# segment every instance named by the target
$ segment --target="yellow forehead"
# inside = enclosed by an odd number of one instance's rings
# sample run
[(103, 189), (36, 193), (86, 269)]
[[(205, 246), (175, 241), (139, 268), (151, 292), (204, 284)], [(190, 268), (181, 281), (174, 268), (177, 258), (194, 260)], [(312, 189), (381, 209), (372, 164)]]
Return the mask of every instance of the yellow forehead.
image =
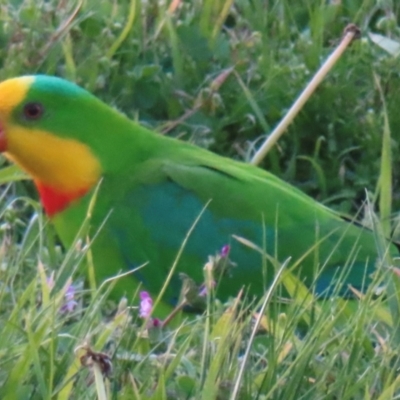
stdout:
[(32, 76), (26, 76), (24, 77), (14, 78), (6, 80), (0, 83), (0, 114), (3, 118), (8, 116), (15, 107), (22, 102), (35, 78)]

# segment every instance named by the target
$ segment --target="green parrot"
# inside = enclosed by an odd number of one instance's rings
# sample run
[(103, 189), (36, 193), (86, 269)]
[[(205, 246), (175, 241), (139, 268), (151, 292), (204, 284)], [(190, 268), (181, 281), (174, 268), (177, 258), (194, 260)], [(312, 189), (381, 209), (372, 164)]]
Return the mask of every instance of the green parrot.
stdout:
[[(345, 296), (350, 293), (349, 285), (361, 291), (370, 281), (378, 260), (377, 246), (372, 231), (348, 221), (292, 186), (260, 168), (220, 156), (185, 142), (159, 135), (120, 114), (83, 89), (65, 80), (55, 77), (38, 75), (13, 78), (0, 83), (0, 150), (32, 177), (44, 208), (64, 245), (69, 248), (84, 220), (94, 192), (95, 201), (90, 221), (93, 259), (97, 282), (122, 272), (134, 269), (146, 263), (143, 268), (119, 280), (114, 290), (117, 296), (131, 295), (140, 284), (154, 295), (159, 293), (185, 239), (185, 245), (163, 300), (172, 305), (178, 301), (181, 285), (179, 273), (184, 273), (199, 284), (205, 280), (203, 268), (208, 256), (227, 249), (232, 263), (220, 275), (216, 284), (216, 295), (223, 300), (236, 295), (244, 286), (249, 296), (262, 296), (276, 273), (273, 262), (254, 249), (255, 245), (280, 263), (290, 258), (289, 267), (301, 260), (292, 271), (319, 296), (330, 296), (333, 285), (339, 285), (339, 294)], [(388, 249), (392, 255), (399, 255), (393, 243)]]

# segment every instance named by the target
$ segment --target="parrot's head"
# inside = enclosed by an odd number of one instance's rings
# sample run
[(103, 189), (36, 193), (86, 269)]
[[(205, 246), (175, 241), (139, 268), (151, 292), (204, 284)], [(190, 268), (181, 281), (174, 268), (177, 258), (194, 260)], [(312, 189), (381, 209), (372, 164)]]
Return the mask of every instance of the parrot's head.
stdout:
[(108, 128), (104, 126), (107, 117), (114, 118), (116, 113), (82, 88), (60, 78), (39, 75), (37, 76), (26, 76), (10, 79), (0, 83), (0, 150), (8, 158), (17, 164), (32, 177), (40, 193), (41, 199), (48, 214), (52, 215), (63, 209), (72, 201), (86, 194), (99, 180), (103, 172), (101, 154), (106, 143), (101, 134)]

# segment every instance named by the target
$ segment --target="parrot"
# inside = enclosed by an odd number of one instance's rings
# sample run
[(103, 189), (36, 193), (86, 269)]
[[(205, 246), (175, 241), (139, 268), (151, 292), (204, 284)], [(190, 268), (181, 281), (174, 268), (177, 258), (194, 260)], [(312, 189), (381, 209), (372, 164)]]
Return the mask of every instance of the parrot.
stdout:
[[(334, 292), (342, 297), (351, 296), (350, 287), (363, 291), (370, 284), (380, 258), (374, 232), (330, 209), (266, 170), (248, 163), (224, 157), (185, 141), (159, 134), (130, 119), (76, 84), (58, 77), (43, 75), (28, 75), (5, 80), (0, 83), (0, 151), (29, 175), (37, 189), (41, 203), (63, 245), (67, 248), (72, 246), (91, 205), (89, 235), (96, 282), (100, 283), (122, 272), (133, 271), (117, 281), (112, 292), (118, 296), (131, 295), (140, 285), (153, 294), (159, 293), (173, 267), (173, 272), (162, 301), (171, 305), (178, 304), (182, 283), (180, 275), (185, 274), (198, 284), (204, 281), (204, 266), (210, 255), (223, 251), (230, 261), (219, 273), (215, 288), (217, 298), (223, 301), (235, 296), (244, 287), (248, 296), (262, 297), (276, 275), (276, 261), (281, 264), (287, 261), (289, 270), (317, 295), (330, 297)], [(388, 255), (397, 256), (399, 250), (391, 242), (387, 249)]]

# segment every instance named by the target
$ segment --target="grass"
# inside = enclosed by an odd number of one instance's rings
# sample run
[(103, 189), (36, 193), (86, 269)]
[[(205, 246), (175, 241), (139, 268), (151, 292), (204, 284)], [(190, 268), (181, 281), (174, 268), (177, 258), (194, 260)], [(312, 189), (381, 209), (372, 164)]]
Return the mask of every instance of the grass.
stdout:
[[(400, 6), (395, 2), (369, 0), (315, 1), (208, 0), (185, 2), (99, 1), (89, 0), (80, 2), (12, 0), (0, 3), (0, 79), (35, 72), (59, 75), (74, 80), (113, 106), (154, 129), (238, 159), (249, 160), (263, 138), (276, 125), (338, 39), (345, 25), (351, 21), (361, 26), (363, 38), (353, 44), (296, 119), (286, 135), (270, 153), (262, 165), (331, 207), (354, 215), (364, 200), (366, 188), (371, 202), (369, 209), (378, 208), (380, 221), (372, 211), (365, 216), (376, 233), (382, 273), (375, 280), (386, 284), (386, 297), (375, 295), (376, 284), (356, 302), (337, 299), (319, 302), (286, 270), (257, 304), (244, 301), (244, 294), (222, 305), (209, 292), (205, 314), (190, 317), (180, 315), (170, 324), (162, 328), (151, 319), (140, 318), (137, 306), (122, 299), (118, 305), (105, 300), (109, 284), (89, 293), (81, 289), (74, 298), (78, 303), (72, 312), (64, 311), (68, 279), (87, 250), (81, 246), (62, 250), (37, 201), (32, 187), (8, 170), (0, 171), (3, 187), (0, 204), (2, 245), (0, 251), (0, 399), (8, 399), (232, 399), (400, 399), (399, 358), (399, 329), (400, 303), (396, 270), (385, 256), (384, 234), (396, 229), (393, 211), (400, 208), (398, 187), (400, 154), (398, 150), (400, 124), (399, 65), (395, 44), (400, 42), (399, 24)], [(278, 301), (284, 286), (291, 296), (287, 302)], [(49, 282), (50, 270), (57, 270), (53, 287)]]

